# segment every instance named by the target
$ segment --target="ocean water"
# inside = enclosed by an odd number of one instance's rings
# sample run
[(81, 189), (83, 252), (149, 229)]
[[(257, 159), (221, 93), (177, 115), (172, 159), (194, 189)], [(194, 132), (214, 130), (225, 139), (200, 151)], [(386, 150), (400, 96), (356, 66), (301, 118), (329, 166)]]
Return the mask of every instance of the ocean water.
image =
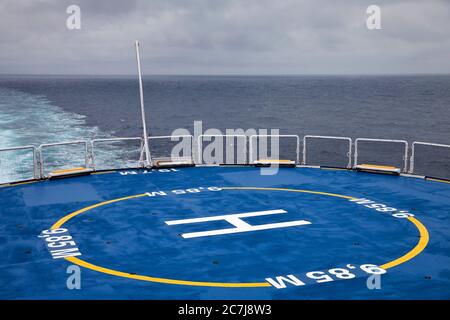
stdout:
[(77, 139), (85, 137), (94, 137), (102, 134), (98, 127), (86, 125), (86, 116), (75, 112), (65, 111), (60, 107), (49, 101), (45, 94), (31, 94), (27, 92), (4, 87), (0, 87), (0, 135), (1, 147), (7, 147), (46, 143)]
[[(212, 128), (220, 129), (253, 128), (279, 129), (281, 134), (324, 135), (373, 138), (402, 139), (409, 141), (421, 141), (450, 144), (450, 76), (443, 75), (431, 76), (152, 76), (144, 77), (145, 101), (150, 135), (170, 135), (176, 128), (186, 128), (192, 132), (194, 120), (203, 120), (203, 129)], [(141, 129), (137, 77), (107, 76), (0, 76), (0, 148), (4, 147), (91, 138), (141, 136)]]

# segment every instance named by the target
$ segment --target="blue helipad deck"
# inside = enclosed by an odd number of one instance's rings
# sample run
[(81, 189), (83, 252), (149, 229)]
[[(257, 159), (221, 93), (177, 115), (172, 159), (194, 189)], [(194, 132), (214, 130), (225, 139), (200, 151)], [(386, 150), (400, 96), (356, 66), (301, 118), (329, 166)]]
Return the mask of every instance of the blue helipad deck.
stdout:
[[(335, 299), (450, 299), (450, 184), (414, 178), (361, 173), (344, 170), (327, 170), (303, 168), (283, 168), (275, 175), (260, 175), (260, 169), (252, 167), (197, 167), (175, 169), (118, 171), (60, 180), (46, 181), (0, 188), (0, 255), (0, 298), (5, 299)], [(67, 278), (73, 275), (71, 265), (80, 266), (81, 289), (67, 289)], [(368, 276), (373, 287), (382, 287), (370, 290), (367, 285)], [(387, 271), (378, 278), (372, 274)]]

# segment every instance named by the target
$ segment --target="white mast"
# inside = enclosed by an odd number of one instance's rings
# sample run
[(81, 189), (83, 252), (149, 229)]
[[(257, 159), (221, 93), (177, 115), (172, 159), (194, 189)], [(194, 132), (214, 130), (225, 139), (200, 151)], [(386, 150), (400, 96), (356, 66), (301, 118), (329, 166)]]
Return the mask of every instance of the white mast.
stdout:
[(150, 152), (148, 140), (148, 136), (146, 122), (144, 103), (143, 87), (142, 80), (140, 60), (139, 47), (139, 43), (137, 40), (135, 41), (136, 55), (138, 72), (139, 84), (140, 98), (141, 114), (143, 130), (144, 151), (145, 157), (144, 163), (145, 167), (151, 167), (152, 164)]

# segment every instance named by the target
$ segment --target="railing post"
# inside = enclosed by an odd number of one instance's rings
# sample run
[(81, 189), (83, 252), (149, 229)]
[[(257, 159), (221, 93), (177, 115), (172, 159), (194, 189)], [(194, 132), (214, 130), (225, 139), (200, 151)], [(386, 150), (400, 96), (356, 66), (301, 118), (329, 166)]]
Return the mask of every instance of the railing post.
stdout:
[(408, 171), (408, 157), (409, 145), (407, 141), (405, 145), (404, 163), (404, 170), (401, 170), (405, 173), (409, 172)]
[(86, 169), (91, 167), (91, 155), (89, 151), (89, 143), (87, 140), (85, 143), (85, 167)]
[(357, 138), (354, 143), (354, 157), (353, 166), (357, 166), (358, 164), (358, 142), (359, 138)]
[(90, 140), (90, 149), (91, 151), (90, 156), (91, 160), (89, 161), (91, 161), (91, 165), (93, 170), (96, 171), (95, 159), (94, 148), (94, 140)]
[(306, 165), (306, 151), (307, 153), (306, 146), (306, 136), (304, 136), (303, 139), (302, 157), (302, 165)]
[(352, 167), (352, 151), (353, 141), (350, 141), (349, 146), (349, 151), (347, 155), (348, 157), (348, 162), (347, 169), (351, 169)]
[(44, 160), (42, 154), (42, 149), (40, 145), (37, 149), (38, 159), (39, 166), (39, 170), (40, 178), (43, 179), (44, 177)]
[(414, 171), (414, 165), (415, 149), (415, 142), (413, 142), (411, 146), (411, 153), (410, 160), (409, 173), (411, 173), (411, 175)]

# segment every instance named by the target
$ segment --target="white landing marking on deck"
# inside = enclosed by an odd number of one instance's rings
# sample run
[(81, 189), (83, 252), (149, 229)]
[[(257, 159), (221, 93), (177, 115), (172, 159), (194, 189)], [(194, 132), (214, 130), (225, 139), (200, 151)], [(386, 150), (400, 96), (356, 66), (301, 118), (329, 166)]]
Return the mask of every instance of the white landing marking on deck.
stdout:
[(184, 238), (192, 238), (210, 236), (229, 234), (247, 232), (289, 227), (305, 225), (311, 224), (311, 222), (304, 220), (298, 220), (285, 222), (265, 224), (254, 226), (240, 219), (245, 218), (259, 216), (287, 213), (285, 210), (279, 209), (275, 210), (271, 210), (234, 214), (196, 218), (166, 221), (164, 222), (168, 225), (174, 225), (200, 223), (214, 221), (224, 220), (234, 226), (233, 228), (218, 229), (214, 230), (186, 233), (180, 235)]

